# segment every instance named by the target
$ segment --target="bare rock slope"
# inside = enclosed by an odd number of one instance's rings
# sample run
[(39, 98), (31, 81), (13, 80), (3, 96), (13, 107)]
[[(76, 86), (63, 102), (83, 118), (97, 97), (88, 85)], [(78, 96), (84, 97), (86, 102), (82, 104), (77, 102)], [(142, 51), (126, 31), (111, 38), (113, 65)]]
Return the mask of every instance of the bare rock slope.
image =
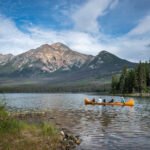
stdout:
[(90, 76), (94, 76), (97, 74), (110, 74), (111, 71), (117, 71), (121, 70), (123, 65), (128, 65), (126, 66), (130, 68), (135, 66), (136, 64), (120, 58), (106, 51), (102, 51), (96, 56), (86, 55), (72, 50), (67, 46), (63, 44), (58, 42), (51, 45), (46, 44), (39, 47), (35, 49), (32, 49), (26, 52), (16, 56), (10, 55), (11, 54), (5, 55), (0, 55), (0, 76), (15, 75), (19, 75), (23, 76), (27, 75), (32, 76), (47, 74), (52, 74), (57, 72), (57, 76), (59, 73), (66, 72), (70, 72), (72, 76), (83, 76), (81, 77)]

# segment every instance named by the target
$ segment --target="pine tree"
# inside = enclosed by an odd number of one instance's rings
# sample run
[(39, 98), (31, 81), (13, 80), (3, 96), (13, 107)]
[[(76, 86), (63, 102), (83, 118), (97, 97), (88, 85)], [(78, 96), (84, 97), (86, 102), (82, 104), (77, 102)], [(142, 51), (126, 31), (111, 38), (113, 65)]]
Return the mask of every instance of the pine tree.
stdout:
[(132, 93), (134, 90), (134, 85), (136, 80), (135, 79), (135, 72), (132, 68), (132, 70), (129, 70), (127, 74), (127, 81), (126, 85), (127, 91), (128, 93)]
[(146, 80), (146, 86), (150, 85), (149, 84), (149, 66), (148, 62), (145, 62), (145, 68)]
[(148, 81), (148, 86), (150, 86), (150, 61), (149, 59), (148, 68), (149, 71), (148, 76), (148, 80), (147, 83)]
[(117, 92), (121, 93), (125, 93), (142, 92), (148, 91), (150, 88), (150, 59), (148, 64), (148, 62), (143, 63), (141, 62), (140, 62), (137, 67), (128, 71), (127, 70), (126, 66), (124, 66), (122, 72), (120, 76), (119, 80), (118, 82), (118, 78), (115, 76), (112, 77), (111, 92), (113, 93), (117, 93)]
[(118, 85), (118, 80), (117, 76), (112, 76), (111, 90), (111, 93), (115, 93), (113, 94), (117, 93)]
[(137, 69), (138, 75), (138, 90), (140, 93), (144, 91), (142, 90), (145, 90), (146, 86), (146, 74), (144, 65), (140, 62)]
[(129, 89), (130, 81), (130, 75), (128, 71), (127, 70), (126, 74), (124, 88), (124, 93), (129, 93)]
[(120, 91), (121, 93), (125, 93), (125, 83), (127, 75), (127, 70), (126, 66), (127, 65), (123, 66), (123, 70), (121, 76), (120, 75), (119, 85)]
[(136, 67), (133, 71), (133, 92), (138, 92), (138, 76), (137, 69)]

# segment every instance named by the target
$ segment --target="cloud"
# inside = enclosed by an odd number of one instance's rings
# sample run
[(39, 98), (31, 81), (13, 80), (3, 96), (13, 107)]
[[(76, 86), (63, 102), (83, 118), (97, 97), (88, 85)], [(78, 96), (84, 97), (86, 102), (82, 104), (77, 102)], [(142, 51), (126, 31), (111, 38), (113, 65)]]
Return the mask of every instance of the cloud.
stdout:
[(110, 8), (110, 9), (114, 9), (117, 5), (119, 2), (119, 0), (115, 0), (111, 3)]
[(145, 45), (146, 47), (150, 48), (150, 42), (149, 44)]
[(130, 31), (126, 34), (121, 37), (119, 37), (113, 40), (113, 41), (115, 44), (113, 45), (119, 48), (118, 54), (123, 57), (129, 60), (138, 62), (140, 60), (149, 60), (150, 58), (150, 50), (149, 46), (150, 36), (150, 16), (148, 15), (144, 17), (143, 17), (135, 27)]
[(73, 14), (72, 18), (75, 24), (75, 29), (81, 31), (85, 31), (95, 33), (99, 31), (100, 26), (97, 20), (99, 16), (103, 16), (104, 15), (106, 10), (108, 7), (109, 5), (112, 9), (113, 8), (117, 5), (118, 1), (117, 0), (113, 1), (113, 2), (110, 6), (110, 2), (111, 4), (112, 0), (89, 0), (85, 5), (75, 10), (77, 11)]
[(131, 35), (139, 35), (144, 34), (148, 32), (150, 32), (150, 15), (149, 15), (145, 17), (141, 20), (140, 20), (138, 25), (132, 30), (127, 34)]
[[(145, 60), (149, 60), (150, 58), (150, 46), (149, 48), (150, 35), (149, 28), (150, 22), (148, 22), (148, 17), (144, 17), (143, 21), (141, 22), (134, 28), (126, 34), (121, 37), (117, 37), (117, 38), (110, 40), (112, 41), (108, 44), (112, 45), (118, 49), (117, 53), (119, 56), (128, 60), (137, 62), (141, 60), (143, 61)], [(145, 27), (143, 26), (146, 25)]]
[[(102, 50), (107, 50), (112, 53), (113, 53), (118, 56), (125, 59), (138, 62), (140, 60), (148, 60), (150, 56), (150, 50), (148, 45), (149, 45), (150, 38), (150, 34), (142, 30), (139, 33), (137, 37), (137, 32), (136, 30), (141, 26), (142, 22), (139, 22), (139, 24), (127, 34), (120, 37), (114, 38), (110, 36), (102, 34), (101, 32), (98, 32), (98, 34), (92, 34), (88, 32), (79, 31), (75, 30), (63, 30), (59, 31), (48, 29), (44, 29), (40, 27), (36, 26), (25, 28), (28, 32), (25, 33), (18, 29), (14, 22), (14, 21), (3, 16), (0, 16), (0, 53), (6, 54), (8, 53), (12, 53), (16, 55), (25, 52), (30, 49), (36, 48), (43, 44), (47, 43), (50, 44), (57, 42), (61, 42), (67, 45), (72, 49), (82, 53), (94, 55), (96, 55)], [(146, 16), (145, 18), (141, 20), (148, 20)], [(147, 32), (149, 30), (145, 28)], [(150, 24), (149, 22), (146, 23)]]
[(44, 42), (42, 43), (47, 43), (51, 44), (59, 41), (67, 45), (72, 49), (82, 53), (90, 54), (95, 55), (101, 51), (101, 50), (105, 49), (105, 46), (103, 44), (99, 43), (98, 37), (95, 37), (90, 34), (82, 32), (64, 30), (62, 31), (58, 31), (46, 30), (38, 28), (29, 28), (29, 30), (31, 33), (33, 39), (39, 39), (37, 40)]
[(24, 52), (30, 49), (32, 49), (46, 43), (51, 44), (59, 41), (65, 44), (66, 44), (73, 49), (83, 53), (91, 54), (95, 55), (101, 50), (105, 48), (106, 47), (99, 43), (98, 37), (95, 37), (87, 33), (68, 30), (56, 31), (43, 29), (39, 27), (33, 27), (27, 28), (25, 29), (29, 32), (25, 33), (24, 33), (18, 29), (14, 22), (10, 19), (7, 18), (3, 16), (0, 16), (0, 53), (6, 54), (8, 53), (12, 53), (16, 55)]
[(36, 41), (31, 38), (30, 35), (26, 34), (22, 32), (18, 29), (13, 21), (1, 15), (0, 16), (0, 52), (5, 54), (10, 53), (17, 54), (21, 52), (27, 48), (27, 47), (31, 47), (35, 45), (36, 43)]
[(114, 41), (113, 39), (113, 46), (117, 48), (115, 49), (118, 49), (117, 53), (118, 55), (119, 56), (128, 60), (138, 62), (141, 60), (143, 61), (148, 60), (150, 59), (150, 51), (149, 47), (144, 46), (148, 43), (149, 43), (150, 39), (150, 38), (146, 38), (140, 39), (136, 38), (132, 39), (126, 36), (123, 36), (125, 37), (115, 39)]

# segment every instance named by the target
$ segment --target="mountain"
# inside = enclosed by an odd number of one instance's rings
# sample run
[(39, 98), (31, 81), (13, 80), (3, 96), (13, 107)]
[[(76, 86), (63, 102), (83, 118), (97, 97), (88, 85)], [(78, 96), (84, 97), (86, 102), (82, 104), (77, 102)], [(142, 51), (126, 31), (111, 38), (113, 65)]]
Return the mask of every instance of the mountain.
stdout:
[(89, 63), (88, 68), (90, 70), (100, 70), (111, 71), (115, 70), (116, 71), (122, 69), (123, 65), (125, 65), (129, 68), (131, 68), (135, 66), (135, 63), (132, 63), (126, 60), (120, 58), (112, 54), (107, 51), (104, 50), (102, 51)]
[(93, 57), (94, 56), (85, 55), (74, 51), (65, 45), (61, 43), (54, 43), (56, 44), (49, 45), (47, 44), (43, 45), (36, 49), (32, 49), (24, 53), (14, 57), (5, 64), (1, 70), (1, 73), (6, 73), (10, 74), (14, 73), (21, 74), (28, 74), (32, 73), (35, 75), (45, 73), (52, 73), (56, 71), (68, 71), (74, 69), (79, 69), (86, 63), (90, 61)]
[(109, 75), (114, 72), (117, 73), (122, 69), (123, 65), (125, 65), (129, 68), (133, 68), (136, 64), (120, 58), (106, 51), (102, 51), (96, 56), (86, 55), (72, 50), (67, 46), (59, 42), (51, 45), (45, 44), (35, 49), (32, 49), (26, 52), (16, 56), (10, 55), (0, 55), (0, 76), (18, 76), (16, 77), (23, 76), (30, 76), (34, 77), (42, 75), (55, 76), (59, 76), (62, 78), (64, 78), (69, 75), (71, 79), (79, 79), (84, 78), (95, 77), (93, 78), (100, 76)]
[(4, 55), (0, 54), (0, 65), (4, 65), (11, 60), (13, 59), (11, 58), (15, 57), (11, 54)]

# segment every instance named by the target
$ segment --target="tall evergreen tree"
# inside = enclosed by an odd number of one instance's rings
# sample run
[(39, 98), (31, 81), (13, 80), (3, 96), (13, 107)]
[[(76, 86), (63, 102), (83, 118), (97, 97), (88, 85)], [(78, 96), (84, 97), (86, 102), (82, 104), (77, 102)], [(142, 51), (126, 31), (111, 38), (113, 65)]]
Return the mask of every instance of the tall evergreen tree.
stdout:
[(140, 93), (144, 91), (142, 90), (145, 90), (146, 86), (146, 76), (145, 69), (144, 65), (140, 62), (137, 69), (138, 77), (138, 90)]
[(148, 68), (149, 71), (148, 76), (148, 86), (150, 86), (150, 61), (149, 59)]
[(146, 86), (149, 86), (149, 63), (147, 62), (145, 62), (145, 69), (146, 81)]
[(134, 69), (133, 70), (133, 92), (137, 92), (138, 90), (138, 77), (137, 68), (136, 68)]
[(118, 80), (117, 76), (112, 76), (111, 90), (111, 93), (115, 93), (113, 94), (117, 93), (118, 87)]
[(127, 78), (126, 87), (127, 91), (126, 89), (127, 93), (132, 93), (134, 90), (134, 85), (136, 80), (135, 79), (135, 73), (133, 69), (131, 70), (129, 70), (127, 74)]
[(123, 69), (122, 74), (121, 74), (119, 82), (119, 88), (121, 93), (125, 93), (125, 83), (127, 75), (127, 69), (125, 64), (123, 67)]

